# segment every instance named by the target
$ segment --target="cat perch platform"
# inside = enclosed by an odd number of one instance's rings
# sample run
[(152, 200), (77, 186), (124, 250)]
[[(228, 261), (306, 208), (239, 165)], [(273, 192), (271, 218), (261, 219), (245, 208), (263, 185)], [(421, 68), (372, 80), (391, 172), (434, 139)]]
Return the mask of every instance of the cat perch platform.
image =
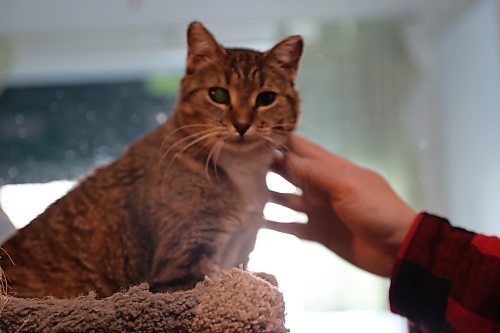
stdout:
[(284, 325), (285, 318), (282, 294), (271, 283), (252, 274), (239, 269), (230, 269), (213, 278), (207, 278), (191, 290), (168, 293), (150, 293), (147, 285), (143, 284), (102, 299), (96, 299), (93, 294), (72, 299), (28, 299), (8, 297), (0, 316), (0, 332), (66, 332), (194, 332), (271, 332), (275, 333), (288, 332)]

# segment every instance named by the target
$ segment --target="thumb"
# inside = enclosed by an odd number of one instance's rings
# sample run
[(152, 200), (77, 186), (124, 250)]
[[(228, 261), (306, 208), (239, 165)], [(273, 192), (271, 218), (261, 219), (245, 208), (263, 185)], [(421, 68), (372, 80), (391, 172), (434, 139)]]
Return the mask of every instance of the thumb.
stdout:
[(302, 239), (308, 239), (307, 224), (299, 223), (284, 223), (266, 220), (263, 227), (267, 229), (273, 230), (284, 233), (290, 234), (298, 237)]
[(335, 191), (337, 187), (338, 182), (342, 180), (342, 175), (345, 173), (341, 165), (336, 164), (331, 161), (318, 160), (310, 158), (306, 158), (293, 154), (288, 154), (284, 159), (285, 170), (282, 175), (297, 186), (302, 188), (305, 186), (312, 186), (327, 192)]

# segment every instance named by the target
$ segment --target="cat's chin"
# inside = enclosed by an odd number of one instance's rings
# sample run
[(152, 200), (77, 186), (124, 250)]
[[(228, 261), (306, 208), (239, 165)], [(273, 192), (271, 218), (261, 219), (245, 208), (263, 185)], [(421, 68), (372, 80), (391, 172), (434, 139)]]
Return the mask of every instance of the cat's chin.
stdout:
[(266, 146), (267, 142), (259, 136), (254, 136), (252, 135), (240, 137), (239, 135), (235, 136), (227, 137), (224, 141), (223, 150), (239, 153), (246, 153)]

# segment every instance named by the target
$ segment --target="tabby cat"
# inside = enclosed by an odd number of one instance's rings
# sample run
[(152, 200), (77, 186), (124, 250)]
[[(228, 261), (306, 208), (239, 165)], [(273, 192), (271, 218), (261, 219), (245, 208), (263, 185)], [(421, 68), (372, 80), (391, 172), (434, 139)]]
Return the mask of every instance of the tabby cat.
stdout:
[(50, 295), (61, 298), (75, 297), (93, 290), (101, 298), (143, 281), (148, 282), (152, 291), (168, 291), (191, 288), (207, 274), (217, 273), (221, 269), (245, 264), (254, 245), (257, 231), (263, 223), (262, 211), (267, 199), (265, 176), (272, 161), (275, 149), (283, 145), (288, 134), (295, 128), (299, 114), (299, 99), (294, 82), (303, 45), (301, 36), (290, 36), (265, 53), (244, 49), (223, 48), (201, 23), (193, 22), (187, 30), (188, 55), (185, 74), (181, 82), (179, 100), (171, 117), (165, 123), (130, 146), (124, 155), (109, 165), (97, 170), (3, 245), (10, 258), (2, 256), (1, 266), (5, 269), (11, 293), (24, 297), (41, 297)]

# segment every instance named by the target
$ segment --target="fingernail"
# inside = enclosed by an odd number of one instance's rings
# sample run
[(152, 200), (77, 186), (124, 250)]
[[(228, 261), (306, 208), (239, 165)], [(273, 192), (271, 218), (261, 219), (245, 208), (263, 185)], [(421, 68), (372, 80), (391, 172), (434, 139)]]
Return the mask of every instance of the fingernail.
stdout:
[(282, 150), (275, 150), (274, 155), (274, 159), (277, 160), (281, 160), (285, 158), (286, 151)]

